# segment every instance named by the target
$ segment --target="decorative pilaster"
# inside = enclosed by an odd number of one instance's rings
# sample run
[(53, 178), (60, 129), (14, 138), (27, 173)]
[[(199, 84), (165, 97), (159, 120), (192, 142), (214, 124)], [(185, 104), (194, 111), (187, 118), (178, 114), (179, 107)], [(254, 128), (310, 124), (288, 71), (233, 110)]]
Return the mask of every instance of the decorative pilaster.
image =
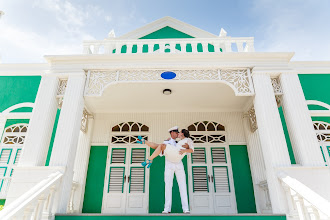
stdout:
[(83, 111), (84, 103), (83, 96), (86, 74), (82, 73), (78, 75), (71, 75), (68, 80), (67, 86), (64, 97), (63, 104), (57, 128), (56, 137), (55, 136), (54, 144), (50, 161), (50, 166), (62, 166), (66, 167), (66, 170), (62, 180), (62, 185), (59, 194), (57, 213), (66, 213), (68, 204), (69, 202), (73, 176), (73, 167), (76, 154), (77, 146)]
[(23, 149), (22, 155), (20, 159), (19, 166), (44, 166), (46, 159), (52, 132), (57, 109), (57, 103), (56, 96), (58, 89), (58, 78), (55, 76), (43, 76), (41, 80), (34, 107)]
[(280, 77), (280, 81), (282, 86), (283, 93), (282, 98), (283, 111), (285, 116), (287, 126), (294, 152), (296, 161), (300, 164), (304, 166), (323, 166), (324, 164), (323, 158), (320, 150), (318, 141), (313, 127), (313, 123), (311, 119), (304, 95), (299, 79), (297, 74), (288, 74), (283, 73)]
[(278, 111), (270, 76), (266, 74), (254, 74), (253, 79), (256, 96), (255, 94), (254, 106), (258, 124), (258, 128), (266, 170), (266, 174), (272, 207), (273, 213), (286, 213), (287, 207), (285, 193), (274, 170), (275, 167), (287, 167), (291, 166), (289, 155), (279, 113)]
[(87, 173), (88, 163), (90, 151), (90, 143), (93, 129), (93, 125), (94, 119), (90, 116), (87, 118), (88, 122), (88, 128), (86, 132), (81, 131), (79, 135), (78, 147), (74, 165), (74, 172), (73, 181), (78, 183), (78, 186), (75, 191), (74, 198), (73, 196), (74, 211), (78, 211), (78, 213), (80, 213), (82, 209), (84, 195), (85, 189), (85, 185)]

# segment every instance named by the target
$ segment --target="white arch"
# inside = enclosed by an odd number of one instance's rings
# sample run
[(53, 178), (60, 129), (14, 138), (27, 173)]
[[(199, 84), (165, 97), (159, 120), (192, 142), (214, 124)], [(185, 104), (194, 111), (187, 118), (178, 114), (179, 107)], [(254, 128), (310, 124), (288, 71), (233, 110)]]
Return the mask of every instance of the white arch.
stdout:
[(34, 107), (34, 103), (28, 102), (23, 102), (25, 103), (20, 103), (12, 106), (3, 111), (2, 113), (5, 114), (11, 113), (13, 111), (20, 108), (27, 107), (33, 108)]
[(311, 117), (312, 116), (329, 116), (330, 118), (330, 105), (326, 103), (320, 101), (314, 100), (308, 100), (306, 101), (307, 105), (314, 105), (323, 107), (327, 109), (328, 110), (310, 110)]

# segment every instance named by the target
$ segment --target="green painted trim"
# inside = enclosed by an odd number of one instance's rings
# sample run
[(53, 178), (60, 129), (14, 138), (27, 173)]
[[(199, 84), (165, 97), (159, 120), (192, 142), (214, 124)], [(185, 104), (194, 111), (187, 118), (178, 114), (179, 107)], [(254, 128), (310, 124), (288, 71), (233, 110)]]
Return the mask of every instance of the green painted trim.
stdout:
[[(326, 159), (321, 145), (320, 148), (325, 164), (326, 163)], [(327, 167), (327, 164), (326, 165)]]
[(11, 169), (10, 176), (11, 177), (14, 169)]
[(130, 176), (129, 189), (129, 194), (131, 191), (130, 192), (131, 186), (131, 180), (132, 180), (131, 176), (131, 172), (132, 168), (136, 168), (143, 169), (144, 173), (144, 178), (143, 182), (144, 180), (143, 185), (143, 193), (145, 193), (145, 167), (130, 167), (130, 173), (129, 178)]
[(1, 151), (0, 155), (0, 159), (1, 159), (2, 153), (4, 150), (9, 150), (10, 152), (8, 157), (7, 164), (9, 164), (10, 159), (12, 152), (13, 149), (11, 148), (3, 148)]
[(131, 219), (138, 220), (160, 220), (158, 219), (165, 220), (286, 220), (286, 215), (210, 215), (206, 215), (208, 214), (202, 215), (161, 215), (140, 215), (136, 216), (132, 215), (93, 215), (87, 214), (89, 215), (55, 215), (55, 220), (133, 220)]
[(124, 164), (126, 164), (126, 152), (126, 148), (113, 148), (111, 150), (111, 159), (110, 164), (112, 164), (112, 161), (113, 157), (112, 159), (113, 151), (115, 149), (119, 149), (117, 150), (121, 149), (124, 149), (125, 151)]
[(18, 152), (22, 150), (21, 148), (18, 148), (16, 152), (15, 159), (14, 158), (14, 163), (13, 164), (17, 163), (16, 162)]
[(330, 158), (330, 146), (327, 146), (327, 148), (329, 156)]
[(224, 163), (227, 163), (226, 151), (225, 147), (211, 147), (211, 151), (212, 165), (214, 163), (213, 160), (213, 149), (224, 149), (225, 159), (226, 162)]
[(4, 206), (5, 205), (5, 201), (7, 200), (4, 199), (0, 199), (0, 205)]
[(117, 168), (124, 168), (123, 173), (122, 189), (122, 194), (124, 190), (124, 185), (125, 177), (124, 179), (125, 175), (125, 167), (110, 167), (109, 174), (108, 188), (107, 193), (109, 193), (110, 180), (112, 180), (110, 178), (111, 174), (111, 170)]
[[(203, 149), (204, 151), (204, 163), (206, 163), (206, 155), (205, 148), (201, 147), (197, 148), (193, 148), (196, 150), (197, 149)], [(191, 163), (193, 164), (194, 163), (193, 160), (193, 155), (194, 155), (192, 152), (191, 157)]]
[(212, 166), (213, 175), (214, 179), (213, 184), (214, 182), (214, 190), (216, 193), (215, 178), (214, 171), (214, 167), (225, 167), (226, 169), (227, 174), (227, 178), (229, 190), (229, 192), (231, 192), (230, 183), (229, 177), (228, 168), (227, 166)]
[(194, 175), (193, 168), (198, 167), (205, 167), (206, 169), (206, 176), (207, 188), (207, 192), (209, 192), (209, 186), (208, 181), (209, 183), (208, 178), (208, 167), (206, 166), (192, 166), (192, 176), (193, 188), (193, 192), (195, 192), (194, 185)]
[[(5, 176), (7, 171), (7, 167), (0, 167), (0, 169), (3, 168), (5, 169), (3, 176), (4, 178)], [(2, 187), (4, 180), (1, 180), (0, 191), (2, 190)]]

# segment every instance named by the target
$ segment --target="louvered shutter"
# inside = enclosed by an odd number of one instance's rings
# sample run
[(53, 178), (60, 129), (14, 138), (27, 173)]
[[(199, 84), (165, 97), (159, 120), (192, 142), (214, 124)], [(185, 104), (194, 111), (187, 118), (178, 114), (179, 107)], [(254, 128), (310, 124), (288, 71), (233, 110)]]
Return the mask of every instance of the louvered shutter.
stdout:
[(126, 153), (126, 149), (124, 148), (113, 148), (112, 150), (111, 159), (111, 163), (120, 163), (125, 164)]
[(206, 166), (200, 167), (194, 166), (196, 167), (192, 167), (193, 181), (193, 192), (209, 192), (207, 174), (207, 168)]
[(130, 193), (135, 192), (140, 192), (144, 193), (145, 179), (145, 168), (143, 167), (131, 167), (130, 174)]
[[(3, 192), (5, 189), (6, 184), (6, 180), (1, 180), (0, 183), (0, 192)], [(6, 174), (6, 172), (7, 168), (3, 167), (1, 167), (0, 170), (0, 177), (4, 177)]]
[(17, 149), (16, 155), (14, 163), (16, 165), (19, 161), (21, 153), (21, 149)]
[(194, 151), (195, 152), (191, 154), (192, 163), (206, 163), (206, 159), (205, 148), (195, 148)]
[(0, 160), (0, 164), (8, 164), (9, 162), (12, 150), (13, 149), (4, 149), (1, 151)]
[(228, 175), (228, 168), (226, 167), (222, 167), (218, 166), (220, 167), (213, 167), (214, 184), (215, 192), (230, 192), (230, 189)]
[(133, 148), (131, 152), (131, 164), (134, 163), (141, 163), (145, 161), (146, 151), (146, 149), (144, 148)]
[(125, 168), (123, 167), (111, 167), (110, 170), (109, 178), (108, 193), (111, 192), (118, 192), (122, 193), (124, 189), (123, 190), (124, 184), (124, 178)]
[(224, 163), (228, 162), (226, 160), (225, 148), (211, 148), (212, 159), (212, 163)]

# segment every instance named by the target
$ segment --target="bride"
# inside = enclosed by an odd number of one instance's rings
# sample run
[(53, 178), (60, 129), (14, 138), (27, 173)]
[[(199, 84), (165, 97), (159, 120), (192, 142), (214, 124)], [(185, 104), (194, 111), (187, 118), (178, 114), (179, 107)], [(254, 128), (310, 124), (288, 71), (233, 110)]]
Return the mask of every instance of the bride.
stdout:
[(178, 136), (181, 140), (176, 144), (176, 146), (169, 144), (158, 144), (151, 142), (145, 140), (139, 137), (139, 143), (144, 143), (146, 144), (155, 150), (151, 156), (145, 161), (142, 163), (142, 166), (147, 166), (149, 169), (151, 165), (154, 158), (155, 158), (160, 154), (162, 153), (167, 158), (165, 159), (171, 161), (169, 162), (177, 163), (181, 161), (184, 156), (188, 153), (192, 153), (194, 152), (194, 148), (192, 139), (188, 138), (190, 137), (189, 131), (185, 129), (183, 129), (179, 132)]

